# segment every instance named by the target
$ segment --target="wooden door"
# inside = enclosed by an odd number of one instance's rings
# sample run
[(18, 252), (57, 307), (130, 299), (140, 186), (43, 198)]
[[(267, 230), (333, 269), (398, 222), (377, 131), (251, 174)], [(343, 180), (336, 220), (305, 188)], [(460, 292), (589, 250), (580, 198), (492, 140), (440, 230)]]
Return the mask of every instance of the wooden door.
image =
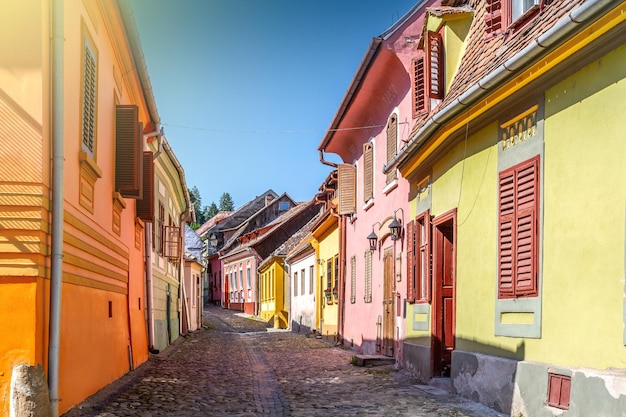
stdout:
[(383, 336), (382, 353), (387, 356), (393, 357), (394, 353), (395, 314), (394, 303), (395, 300), (393, 288), (394, 281), (393, 264), (393, 248), (386, 249), (383, 256), (384, 274), (383, 303)]
[(451, 356), (455, 346), (455, 224), (454, 213), (433, 221), (433, 301), (432, 370), (433, 376), (450, 376)]

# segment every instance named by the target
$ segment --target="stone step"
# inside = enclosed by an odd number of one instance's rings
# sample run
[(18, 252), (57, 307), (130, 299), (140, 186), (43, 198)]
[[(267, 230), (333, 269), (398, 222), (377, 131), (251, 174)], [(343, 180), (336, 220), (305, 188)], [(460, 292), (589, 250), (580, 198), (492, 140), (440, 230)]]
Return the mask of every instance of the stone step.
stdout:
[(432, 377), (428, 383), (429, 386), (434, 387), (447, 392), (447, 393), (451, 393), (452, 391), (452, 383), (451, 378), (447, 377)]
[(395, 364), (395, 358), (382, 355), (357, 355), (352, 357), (352, 363), (356, 366), (369, 367), (376, 366), (391, 365)]

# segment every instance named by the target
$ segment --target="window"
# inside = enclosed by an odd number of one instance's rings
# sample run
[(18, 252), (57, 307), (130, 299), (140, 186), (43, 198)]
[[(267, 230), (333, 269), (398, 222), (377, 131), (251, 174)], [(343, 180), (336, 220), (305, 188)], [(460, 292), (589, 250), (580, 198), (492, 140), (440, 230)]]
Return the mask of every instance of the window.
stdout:
[(420, 56), (413, 61), (413, 117), (415, 117), (426, 109), (425, 75), (425, 68), (424, 57)]
[(115, 129), (116, 133), (115, 152), (116, 150), (115, 163), (115, 189), (125, 197), (139, 199), (143, 198), (143, 185), (142, 181), (143, 177), (142, 124), (138, 122), (138, 107), (135, 105), (116, 105), (116, 124)]
[(143, 154), (143, 198), (136, 202), (136, 214), (141, 220), (152, 222), (154, 219), (154, 172), (153, 153), (150, 151), (145, 151)]
[(373, 153), (373, 143), (369, 142), (363, 145), (363, 153), (364, 157), (363, 170), (364, 170), (363, 177), (363, 201), (366, 203), (373, 198), (373, 182), (374, 178)]
[(165, 209), (163, 203), (159, 200), (159, 211), (157, 220), (156, 235), (155, 244), (156, 242), (156, 249), (157, 253), (161, 255), (163, 254), (164, 242), (165, 217)]
[(171, 261), (176, 263), (180, 261), (181, 253), (181, 247), (182, 239), (179, 226), (174, 225), (169, 226), (165, 227), (165, 239), (164, 256), (168, 258)]
[(549, 373), (547, 403), (550, 406), (566, 410), (569, 408), (571, 385), (571, 377), (552, 373)]
[(280, 212), (281, 211), (288, 211), (290, 208), (290, 203), (288, 202), (279, 202), (278, 207)]
[(422, 302), (430, 302), (431, 272), (430, 233), (430, 215), (428, 210), (407, 224), (407, 237), (408, 241), (407, 256), (407, 300), (409, 303)]
[(248, 288), (252, 288), (251, 277), (251, 268), (248, 266), (246, 270), (247, 280), (247, 282)]
[(298, 295), (298, 272), (294, 272), (293, 275), (293, 295), (296, 296)]
[(526, 23), (533, 15), (539, 11), (540, 7), (550, 2), (543, 0), (487, 0), (486, 5), (486, 13), (485, 17), (486, 27), (486, 34), (489, 36), (494, 36), (499, 34), (510, 28), (514, 29)]
[(441, 33), (428, 31), (427, 34), (426, 44), (428, 57), (428, 94), (430, 98), (439, 99), (443, 99), (444, 95), (444, 66), (443, 43)]
[(313, 294), (314, 292), (314, 267), (312, 264), (309, 268), (309, 294)]
[[(388, 165), (396, 155), (397, 151), (397, 115), (393, 114), (389, 119), (387, 126), (386, 134), (387, 142), (387, 157), (386, 161)], [(397, 177), (397, 169), (392, 169), (387, 175), (387, 185), (394, 181)]]
[(498, 256), (499, 260), (498, 271), (498, 298), (534, 297), (538, 295), (538, 252), (539, 176), (539, 155), (529, 160), (512, 167), (500, 173), (499, 178), (499, 215)]
[(372, 251), (367, 250), (364, 257), (365, 269), (364, 295), (364, 299), (365, 303), (372, 303)]
[(352, 304), (356, 303), (356, 256), (352, 256), (350, 260), (351, 273), (350, 296), (350, 301)]
[(301, 272), (301, 285), (300, 289), (301, 293), (299, 294), (304, 295), (305, 293), (305, 269), (302, 269)]
[(97, 53), (90, 38), (84, 34), (83, 39), (82, 74), (82, 85), (81, 128), (82, 150), (95, 159), (96, 126), (97, 86), (97, 62), (98, 60)]

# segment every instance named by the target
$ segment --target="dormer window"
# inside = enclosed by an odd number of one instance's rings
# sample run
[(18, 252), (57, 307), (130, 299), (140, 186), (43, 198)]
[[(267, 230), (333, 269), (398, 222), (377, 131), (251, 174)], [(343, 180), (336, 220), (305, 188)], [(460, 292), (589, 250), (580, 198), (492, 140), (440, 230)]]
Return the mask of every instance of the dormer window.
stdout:
[(494, 36), (508, 30), (514, 30), (520, 27), (527, 22), (539, 11), (541, 7), (549, 3), (549, 0), (486, 0), (486, 12), (485, 16), (486, 30), (487, 35)]
[(413, 117), (417, 117), (420, 113), (429, 111), (444, 97), (445, 89), (444, 54), (444, 47), (443, 38), (440, 32), (427, 31), (421, 44), (423, 49), (418, 50), (418, 55), (413, 61)]

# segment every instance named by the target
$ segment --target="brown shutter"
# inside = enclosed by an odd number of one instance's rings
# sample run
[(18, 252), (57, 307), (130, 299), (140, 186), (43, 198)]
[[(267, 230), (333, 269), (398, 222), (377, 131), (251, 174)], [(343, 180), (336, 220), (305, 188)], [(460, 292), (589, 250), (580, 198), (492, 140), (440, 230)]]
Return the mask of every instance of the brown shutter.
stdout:
[(416, 292), (415, 283), (416, 274), (415, 265), (416, 265), (415, 258), (416, 253), (415, 246), (415, 221), (411, 221), (406, 224), (407, 244), (407, 302), (411, 303), (415, 303), (415, 296)]
[(350, 164), (339, 164), (338, 169), (338, 188), (339, 205), (338, 210), (340, 215), (352, 214), (356, 212), (356, 167)]
[(424, 57), (419, 57), (413, 61), (413, 106), (414, 116), (426, 109), (425, 88), (425, 76)]
[[(389, 120), (387, 127), (387, 158), (386, 160), (388, 164), (396, 155), (397, 151), (397, 119), (395, 115), (392, 115)], [(391, 183), (391, 182), (397, 178), (397, 171), (395, 168), (387, 173), (387, 184)]]
[(499, 270), (498, 285), (500, 298), (507, 298), (521, 296), (536, 296), (538, 291), (538, 222), (539, 170), (539, 156), (500, 173), (499, 224), (498, 249), (499, 253)]
[(537, 220), (536, 215), (537, 211), (538, 169), (538, 159), (533, 159), (530, 163), (520, 167), (516, 174), (516, 210), (515, 239), (516, 251), (515, 274), (515, 291), (517, 296), (531, 296), (537, 294)]
[(424, 301), (430, 302), (432, 293), (431, 288), (431, 273), (432, 269), (431, 254), (431, 229), (430, 212), (428, 209), (424, 214), (422, 219), (423, 237), (420, 237), (420, 249), (424, 254), (425, 265), (422, 265), (420, 260), (420, 268), (421, 266), (420, 276), (424, 270), (425, 280), (425, 285), (422, 291)]
[(513, 270), (514, 255), (513, 248), (513, 238), (514, 232), (513, 228), (515, 192), (514, 172), (508, 171), (500, 174), (499, 185), (500, 192), (499, 201), (499, 226), (498, 247), (499, 253), (498, 290), (500, 298), (514, 297)]
[(444, 62), (442, 37), (439, 32), (427, 32), (427, 48), (429, 60), (429, 93), (429, 97), (438, 99), (442, 99), (444, 95)]
[(142, 163), (143, 159), (142, 152), (142, 125), (138, 121), (138, 107), (135, 105), (118, 105), (116, 108), (116, 141), (115, 182), (116, 190), (125, 197), (130, 198), (142, 198), (143, 187), (141, 182), (142, 176)]
[(485, 23), (486, 27), (486, 34), (489, 35), (494, 36), (500, 33), (502, 29), (502, 0), (487, 0), (486, 3)]
[(143, 198), (136, 201), (136, 213), (139, 218), (145, 221), (154, 221), (154, 172), (153, 153), (150, 151), (145, 151), (143, 154)]
[(364, 163), (364, 177), (363, 194), (363, 198), (364, 202), (366, 202), (373, 198), (373, 146), (371, 142), (369, 142), (363, 145)]

